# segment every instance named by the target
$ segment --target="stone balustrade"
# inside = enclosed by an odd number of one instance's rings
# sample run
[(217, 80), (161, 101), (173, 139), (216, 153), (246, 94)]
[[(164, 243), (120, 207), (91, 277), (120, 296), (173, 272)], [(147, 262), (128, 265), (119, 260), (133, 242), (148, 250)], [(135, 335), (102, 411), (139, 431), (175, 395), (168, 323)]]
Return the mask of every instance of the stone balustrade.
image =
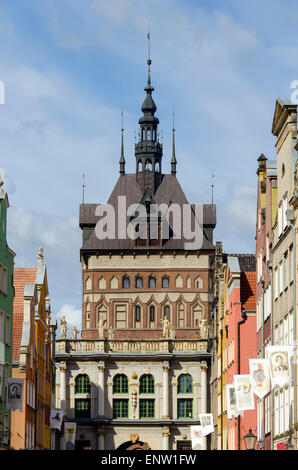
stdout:
[(83, 340), (79, 339), (75, 340), (61, 339), (56, 341), (56, 354), (66, 353), (83, 354), (110, 353), (184, 353), (207, 352), (208, 342), (203, 340), (189, 339), (171, 339), (173, 340), (155, 339), (148, 340), (128, 339), (102, 340)]

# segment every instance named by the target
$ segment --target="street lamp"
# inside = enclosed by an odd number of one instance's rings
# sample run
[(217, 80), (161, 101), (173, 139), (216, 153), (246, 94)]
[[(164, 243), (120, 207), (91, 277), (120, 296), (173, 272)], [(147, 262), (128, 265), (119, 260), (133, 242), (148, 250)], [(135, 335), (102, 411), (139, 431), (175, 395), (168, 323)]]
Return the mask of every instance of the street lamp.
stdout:
[(249, 433), (246, 435), (244, 437), (245, 444), (246, 450), (255, 450), (255, 445), (257, 438), (257, 437), (253, 434), (251, 429), (249, 429)]

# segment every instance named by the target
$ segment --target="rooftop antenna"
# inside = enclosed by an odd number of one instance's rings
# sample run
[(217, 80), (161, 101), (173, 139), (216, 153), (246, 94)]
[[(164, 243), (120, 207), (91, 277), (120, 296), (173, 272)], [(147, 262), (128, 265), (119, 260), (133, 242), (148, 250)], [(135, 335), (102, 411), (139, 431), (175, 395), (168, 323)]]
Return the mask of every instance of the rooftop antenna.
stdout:
[(83, 171), (82, 180), (82, 204), (84, 204), (85, 187), (85, 174)]
[(211, 188), (212, 196), (212, 206), (214, 203), (214, 178), (215, 176), (212, 169), (212, 176), (211, 174), (212, 180)]

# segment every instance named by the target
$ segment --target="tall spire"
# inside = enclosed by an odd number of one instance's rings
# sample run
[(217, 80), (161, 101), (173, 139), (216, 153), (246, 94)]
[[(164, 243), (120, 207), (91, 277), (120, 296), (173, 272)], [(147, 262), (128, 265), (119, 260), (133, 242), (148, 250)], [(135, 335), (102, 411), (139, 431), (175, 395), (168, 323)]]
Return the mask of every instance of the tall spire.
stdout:
[(171, 168), (171, 173), (172, 175), (176, 175), (176, 168), (177, 162), (175, 152), (175, 134), (174, 117), (174, 108), (173, 111), (173, 130), (172, 128), (173, 134), (172, 151)]
[(123, 111), (121, 111), (122, 124), (121, 133), (121, 154), (119, 162), (120, 166), (120, 173), (121, 175), (125, 174), (125, 166), (124, 149), (123, 132), (124, 132), (123, 123)]
[(156, 105), (152, 97), (152, 93), (154, 89), (151, 84), (151, 73), (150, 68), (151, 64), (150, 51), (150, 32), (147, 33), (148, 45), (148, 56), (147, 63), (148, 67), (147, 84), (145, 88), (146, 96), (141, 108), (144, 115), (138, 121), (140, 126), (139, 131), (139, 137), (138, 141), (135, 145), (136, 169), (137, 181), (140, 187), (144, 192), (146, 188), (153, 194), (154, 194), (161, 181), (162, 175), (161, 165), (162, 161), (162, 146), (158, 140), (158, 128), (159, 120), (155, 115), (156, 109)]

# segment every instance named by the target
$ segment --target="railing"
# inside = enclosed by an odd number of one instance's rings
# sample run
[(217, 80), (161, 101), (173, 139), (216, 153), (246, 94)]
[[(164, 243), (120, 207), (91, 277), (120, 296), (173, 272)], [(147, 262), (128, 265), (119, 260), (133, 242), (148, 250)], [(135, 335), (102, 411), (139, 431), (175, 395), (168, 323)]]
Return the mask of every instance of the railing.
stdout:
[(161, 339), (153, 340), (119, 339), (115, 340), (75, 340), (61, 339), (56, 341), (56, 354), (63, 353), (75, 353), (91, 354), (103, 352), (108, 353), (144, 353), (148, 352), (155, 353), (166, 353), (164, 352), (177, 353), (206, 352), (208, 348), (208, 343), (206, 340), (184, 339), (179, 339), (165, 340)]

